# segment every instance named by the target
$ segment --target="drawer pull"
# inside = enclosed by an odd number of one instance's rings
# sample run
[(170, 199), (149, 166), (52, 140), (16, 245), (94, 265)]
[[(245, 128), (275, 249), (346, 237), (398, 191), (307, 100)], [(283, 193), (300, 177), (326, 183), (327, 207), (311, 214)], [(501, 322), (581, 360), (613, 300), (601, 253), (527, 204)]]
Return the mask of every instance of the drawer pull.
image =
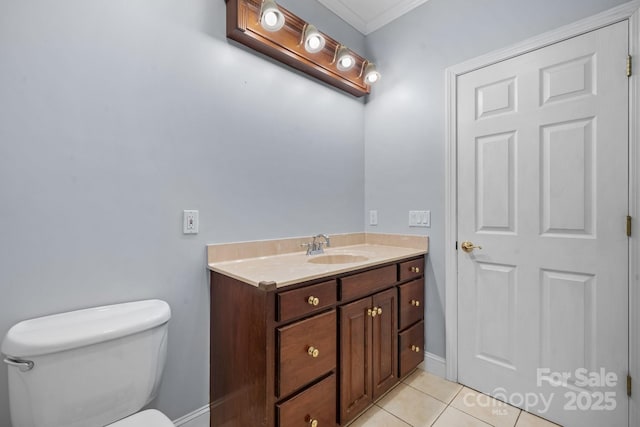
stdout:
[(317, 358), (319, 355), (319, 350), (316, 348), (312, 346), (310, 346), (307, 351), (309, 355), (313, 357), (313, 358)]
[(319, 302), (319, 298), (313, 296), (309, 296), (307, 300), (308, 304), (314, 306), (318, 306), (320, 301)]
[(411, 350), (417, 353), (421, 352), (420, 351), (420, 347), (418, 346), (412, 345), (411, 348)]
[(417, 307), (421, 306), (420, 305), (420, 301), (416, 300), (411, 300), (411, 305)]
[(420, 268), (418, 267), (410, 267), (410, 271), (413, 273), (420, 273)]

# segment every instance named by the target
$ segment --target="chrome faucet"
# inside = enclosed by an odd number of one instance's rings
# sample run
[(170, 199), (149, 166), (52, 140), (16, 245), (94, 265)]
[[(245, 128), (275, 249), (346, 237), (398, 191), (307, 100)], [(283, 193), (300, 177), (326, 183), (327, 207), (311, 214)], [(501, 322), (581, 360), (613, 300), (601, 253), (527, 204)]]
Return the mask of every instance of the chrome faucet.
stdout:
[[(306, 255), (315, 255), (324, 253), (324, 247), (330, 247), (330, 237), (325, 234), (319, 234), (312, 237), (312, 242), (300, 245), (307, 248)], [(323, 238), (324, 242), (318, 240), (318, 238)]]

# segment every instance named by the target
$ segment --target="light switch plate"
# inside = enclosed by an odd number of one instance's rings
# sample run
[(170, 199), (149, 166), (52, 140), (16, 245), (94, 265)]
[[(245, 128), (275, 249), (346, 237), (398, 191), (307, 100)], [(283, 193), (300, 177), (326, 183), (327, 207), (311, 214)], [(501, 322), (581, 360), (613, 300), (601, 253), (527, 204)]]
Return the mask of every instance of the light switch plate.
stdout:
[(430, 211), (409, 211), (409, 227), (430, 227)]
[(199, 230), (199, 210), (183, 210), (183, 234), (197, 234)]
[(378, 214), (377, 210), (370, 210), (369, 213), (369, 225), (373, 226), (377, 226), (378, 224)]

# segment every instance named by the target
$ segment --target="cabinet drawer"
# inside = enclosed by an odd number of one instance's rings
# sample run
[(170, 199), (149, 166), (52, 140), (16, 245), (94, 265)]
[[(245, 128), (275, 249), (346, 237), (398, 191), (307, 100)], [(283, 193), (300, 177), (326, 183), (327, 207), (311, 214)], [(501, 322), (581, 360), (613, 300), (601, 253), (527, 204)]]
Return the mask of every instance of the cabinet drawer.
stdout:
[(420, 277), (420, 279), (412, 281), (403, 285), (399, 286), (400, 322), (399, 330), (401, 330), (414, 323), (422, 319), (424, 314), (424, 279)]
[(396, 266), (392, 265), (385, 267), (379, 268), (361, 273), (341, 278), (340, 280), (341, 288), (341, 300), (348, 300), (373, 293), (377, 290), (393, 285), (397, 280)]
[(299, 321), (291, 325), (283, 327), (277, 329), (277, 366), (278, 380), (276, 385), (278, 397), (282, 397), (296, 390), (326, 373), (336, 368), (336, 330), (337, 326), (336, 309), (332, 311)]
[(316, 420), (318, 426), (336, 426), (336, 381), (335, 374), (333, 374), (312, 387), (293, 397), (283, 403), (276, 405), (276, 410), (278, 418), (277, 427), (290, 427), (309, 426)]
[(401, 281), (421, 276), (424, 272), (424, 258), (417, 259), (405, 262), (399, 264), (399, 276)]
[(423, 361), (424, 355), (424, 321), (421, 321), (412, 327), (399, 334), (400, 369), (399, 369), (401, 379)]
[(337, 286), (335, 280), (324, 282), (289, 291), (282, 292), (277, 295), (277, 321), (283, 321), (314, 312), (323, 308), (333, 305), (337, 300)]

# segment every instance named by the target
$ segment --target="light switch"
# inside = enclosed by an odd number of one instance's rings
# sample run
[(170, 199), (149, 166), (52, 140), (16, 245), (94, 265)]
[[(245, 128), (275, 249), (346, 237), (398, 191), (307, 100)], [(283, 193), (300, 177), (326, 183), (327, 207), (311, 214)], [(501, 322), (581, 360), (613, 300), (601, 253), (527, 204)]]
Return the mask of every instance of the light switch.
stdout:
[(430, 211), (409, 211), (409, 227), (430, 227)]
[(369, 225), (373, 226), (377, 226), (378, 224), (378, 214), (377, 210), (370, 210), (369, 213)]

